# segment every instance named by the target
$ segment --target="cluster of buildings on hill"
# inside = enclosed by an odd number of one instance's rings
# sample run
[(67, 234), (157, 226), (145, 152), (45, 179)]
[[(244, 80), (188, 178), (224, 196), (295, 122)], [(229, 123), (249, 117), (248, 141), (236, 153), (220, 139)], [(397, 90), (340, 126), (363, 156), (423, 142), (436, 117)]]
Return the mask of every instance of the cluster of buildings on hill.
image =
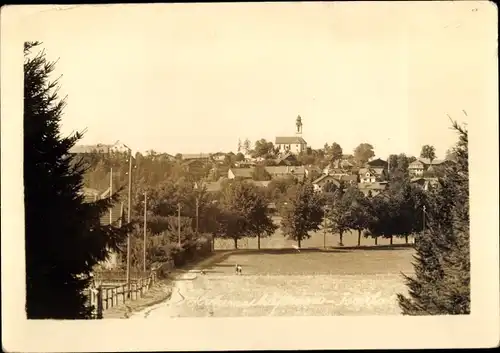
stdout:
[[(297, 156), (307, 150), (307, 143), (303, 137), (303, 124), (302, 119), (299, 115), (295, 121), (295, 135), (276, 137), (274, 146), (278, 156), (272, 162), (272, 165), (262, 166), (272, 179), (287, 177), (294, 177), (300, 180), (304, 178), (316, 177), (313, 184), (317, 191), (322, 191), (327, 183), (338, 185), (342, 182), (352, 185), (356, 185), (366, 195), (376, 195), (386, 189), (388, 177), (388, 162), (379, 158), (369, 161), (361, 167), (355, 165), (346, 157), (329, 164), (324, 169), (311, 165), (307, 166), (297, 163)], [(231, 167), (225, 166), (227, 154), (222, 152), (215, 153), (181, 154), (175, 156), (165, 153), (155, 154), (155, 158), (163, 158), (171, 161), (176, 160), (180, 161), (188, 172), (202, 168), (211, 167), (208, 177), (214, 176), (217, 171), (217, 181), (208, 182), (204, 183), (209, 191), (215, 191), (220, 189), (221, 183), (224, 179), (240, 179), (249, 180), (261, 186), (266, 186), (270, 182), (258, 181), (253, 181), (253, 172), (257, 165), (261, 164), (259, 159), (246, 155)], [(430, 172), (441, 167), (451, 161), (445, 160), (431, 160), (420, 158), (410, 164), (408, 170), (412, 177), (412, 181), (426, 188), (436, 180), (432, 178), (424, 177), (425, 172)], [(130, 151), (130, 147), (118, 141), (111, 145), (100, 144), (91, 146), (74, 146), (72, 153), (102, 153), (125, 152)]]

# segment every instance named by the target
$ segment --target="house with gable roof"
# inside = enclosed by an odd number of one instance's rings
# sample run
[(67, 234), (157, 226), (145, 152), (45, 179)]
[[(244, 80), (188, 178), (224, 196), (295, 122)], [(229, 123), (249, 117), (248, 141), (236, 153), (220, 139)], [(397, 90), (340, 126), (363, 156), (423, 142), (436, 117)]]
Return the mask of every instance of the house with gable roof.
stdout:
[(338, 179), (331, 175), (322, 175), (312, 182), (315, 191), (319, 192), (323, 190), (327, 183), (332, 183), (339, 188), (340, 184), (340, 183)]
[(410, 175), (414, 177), (419, 177), (423, 176), (424, 172), (445, 167), (448, 163), (456, 163), (452, 160), (448, 159), (436, 159), (431, 161), (427, 158), (419, 158), (408, 165), (408, 170)]
[(230, 168), (228, 171), (227, 178), (231, 180), (238, 178), (239, 179), (252, 179), (253, 175), (254, 168)]
[(366, 196), (371, 196), (373, 197), (383, 193), (387, 188), (387, 182), (377, 182), (373, 183), (359, 183), (358, 186), (359, 190)]
[(358, 173), (359, 175), (360, 183), (364, 184), (367, 183), (373, 183), (377, 182), (378, 176), (376, 172), (371, 168), (360, 168)]
[(272, 179), (287, 177), (295, 177), (299, 180), (303, 180), (307, 176), (309, 172), (306, 167), (302, 166), (264, 166), (265, 170), (271, 175)]
[(388, 162), (379, 158), (377, 158), (370, 161), (369, 161), (365, 164), (365, 168), (368, 168), (372, 170), (377, 176), (377, 178), (380, 178), (386, 174), (387, 174), (388, 168)]
[(114, 144), (104, 144), (100, 143), (93, 145), (76, 145), (71, 148), (69, 152), (72, 154), (81, 154), (96, 153), (100, 154), (121, 153), (125, 153), (132, 150), (128, 146), (121, 141), (117, 140)]

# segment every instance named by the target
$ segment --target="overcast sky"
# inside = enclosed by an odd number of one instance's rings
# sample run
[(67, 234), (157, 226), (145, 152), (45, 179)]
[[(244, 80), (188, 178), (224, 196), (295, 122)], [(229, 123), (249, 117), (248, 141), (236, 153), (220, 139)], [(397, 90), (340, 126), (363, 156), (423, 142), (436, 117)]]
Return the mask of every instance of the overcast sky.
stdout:
[(69, 95), (62, 124), (64, 133), (88, 128), (82, 144), (123, 142), (140, 151), (151, 149), (171, 153), (192, 153), (236, 150), (238, 140), (265, 138), (274, 141), (275, 136), (294, 135), (296, 115), (302, 115), (304, 139), (315, 149), (327, 143), (338, 142), (348, 154), (361, 142), (373, 144), (377, 156), (384, 158), (391, 153), (418, 154), (423, 143), (434, 145), (440, 158), (457, 137), (450, 129), (448, 114), (462, 122), (484, 115), (492, 59), (496, 58), (496, 28), (486, 19), (492, 16), (491, 4), (473, 2), (353, 3), (277, 3), (78, 6), (67, 10), (41, 10), (27, 14), (19, 24), (25, 39), (42, 41), (49, 59), (58, 59), (56, 75), (63, 74), (60, 93)]

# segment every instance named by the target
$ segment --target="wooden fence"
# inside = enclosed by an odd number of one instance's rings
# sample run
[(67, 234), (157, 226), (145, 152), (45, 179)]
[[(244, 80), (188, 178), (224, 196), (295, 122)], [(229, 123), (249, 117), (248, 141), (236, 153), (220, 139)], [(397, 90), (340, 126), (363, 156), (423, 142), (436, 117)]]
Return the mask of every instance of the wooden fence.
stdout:
[(131, 280), (129, 284), (125, 283), (124, 284), (108, 286), (104, 284), (100, 284), (94, 287), (89, 290), (90, 304), (94, 309), (94, 317), (97, 319), (102, 319), (103, 311), (124, 303), (127, 301), (132, 301), (141, 297), (157, 282), (158, 276), (156, 271), (151, 271), (149, 276), (140, 278), (135, 280)]

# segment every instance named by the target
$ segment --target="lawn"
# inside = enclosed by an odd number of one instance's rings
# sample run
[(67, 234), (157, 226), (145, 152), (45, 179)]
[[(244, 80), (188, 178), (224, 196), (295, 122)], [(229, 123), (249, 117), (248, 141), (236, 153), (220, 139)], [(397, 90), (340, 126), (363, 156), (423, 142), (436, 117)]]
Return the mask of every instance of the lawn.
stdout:
[[(224, 251), (218, 253), (218, 261), (206, 264), (203, 268), (206, 274), (193, 274), (177, 281), (170, 301), (148, 312), (148, 317), (199, 317), (208, 316), (221, 317), (268, 316), (393, 315), (400, 315), (400, 310), (397, 303), (396, 294), (407, 292), (400, 272), (410, 274), (413, 270), (411, 263), (413, 250), (406, 246), (380, 247), (334, 249), (330, 250), (314, 249), (304, 249), (299, 252), (293, 249), (276, 249)], [(235, 263), (243, 266), (243, 275), (236, 275), (234, 269)]]
[(333, 249), (329, 250), (315, 249), (302, 249), (299, 253), (294, 249), (272, 249), (252, 250), (240, 250), (229, 255), (220, 262), (207, 268), (207, 272), (219, 275), (233, 275), (235, 263), (243, 266), (244, 274), (251, 275), (368, 275), (379, 274), (383, 275), (392, 274), (409, 273), (414, 270), (411, 264), (413, 249), (403, 246), (380, 246), (376, 247)]

